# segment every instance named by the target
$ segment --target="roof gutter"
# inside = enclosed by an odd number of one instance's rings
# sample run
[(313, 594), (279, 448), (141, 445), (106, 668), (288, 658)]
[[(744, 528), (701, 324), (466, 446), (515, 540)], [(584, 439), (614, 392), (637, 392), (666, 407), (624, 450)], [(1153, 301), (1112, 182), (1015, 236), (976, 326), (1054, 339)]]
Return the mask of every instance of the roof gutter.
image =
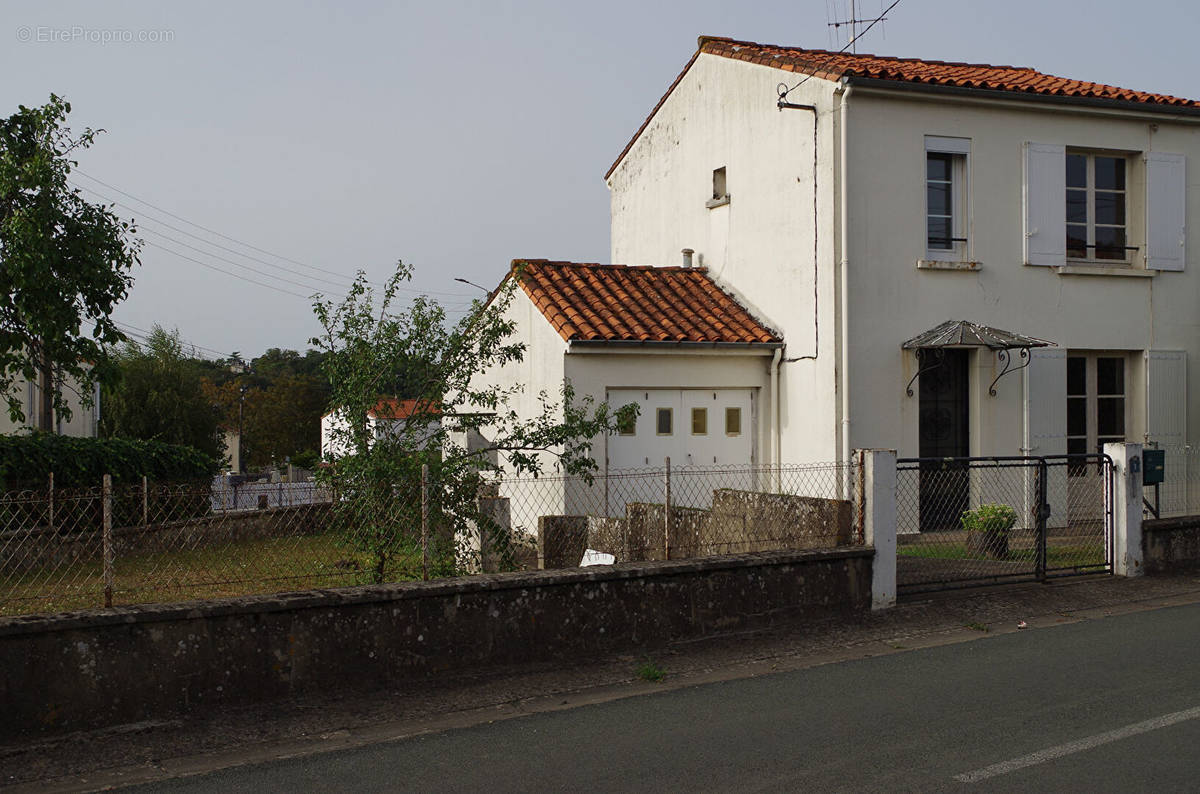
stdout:
[(1031, 103), (1044, 105), (1069, 107), (1073, 109), (1088, 108), (1097, 110), (1120, 111), (1125, 114), (1159, 117), (1170, 116), (1180, 121), (1200, 122), (1200, 107), (1170, 105), (1127, 101), (1100, 97), (1082, 97), (1032, 93), (921, 83), (854, 76), (843, 77), (843, 84), (857, 88), (861, 91), (879, 91), (904, 93), (931, 94), (986, 101), (990, 103), (998, 101), (1019, 104)]
[(569, 347), (574, 348), (597, 350), (607, 349), (678, 350), (685, 350), (698, 352), (708, 350), (737, 351), (766, 355), (777, 349), (785, 347), (782, 341), (772, 342), (717, 342), (654, 340), (568, 340)]

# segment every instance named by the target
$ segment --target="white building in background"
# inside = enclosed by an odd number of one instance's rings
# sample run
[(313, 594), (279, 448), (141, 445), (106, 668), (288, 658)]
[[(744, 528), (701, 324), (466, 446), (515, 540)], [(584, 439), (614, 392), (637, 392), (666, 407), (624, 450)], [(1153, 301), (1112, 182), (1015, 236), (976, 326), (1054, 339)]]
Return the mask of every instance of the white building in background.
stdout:
[[(97, 437), (100, 412), (100, 397), (98, 385), (84, 392), (73, 379), (62, 385), (71, 413), (70, 419), (54, 410), (51, 421), (55, 434), (77, 437)], [(7, 410), (7, 404), (0, 404), (0, 434), (26, 433), (39, 428), (42, 411), (42, 389), (38, 381), (30, 381), (18, 376), (11, 392), (20, 401), (26, 421), (20, 423), (12, 421)]]
[[(373, 441), (398, 434), (412, 418), (437, 414), (436, 410), (422, 405), (422, 401), (409, 399), (383, 398), (367, 412), (368, 431)], [(321, 417), (321, 457), (341, 457), (351, 450), (344, 436), (349, 428), (345, 418), (330, 411)], [(425, 439), (434, 434), (440, 424), (440, 419), (428, 419), (424, 432)]]
[[(733, 300), (716, 307), (676, 294), (650, 304), (586, 276), (595, 293), (576, 303), (580, 265), (540, 263), (550, 275), (525, 279), (515, 318), (529, 350), (525, 364), (497, 376), (538, 390), (569, 376), (579, 392), (645, 405), (635, 435), (604, 440), (608, 466), (659, 464), (664, 454), (761, 462), (846, 461), (857, 447), (894, 447), (904, 456), (1060, 454), (1098, 450), (1105, 441), (1132, 440), (1176, 448), (1200, 437), (1200, 412), (1188, 411), (1189, 395), (1200, 393), (1200, 369), (1186, 365), (1200, 354), (1200, 275), (1186, 231), (1200, 223), (1200, 183), (1186, 175), (1200, 156), (1200, 103), (1055, 77), (1029, 69), (830, 53), (702, 36), (697, 51), (609, 170), (613, 262), (676, 266), (684, 248), (696, 275)], [(752, 317), (771, 338), (736, 348), (646, 329), (669, 323), (721, 329), (739, 316)], [(722, 432), (722, 406), (739, 404), (750, 445), (732, 443)], [(699, 445), (690, 411), (715, 403), (703, 426), (708, 439)], [(596, 314), (594, 340), (581, 330), (584, 307)], [(672, 423), (659, 424), (662, 408), (673, 409)], [(543, 281), (574, 297), (565, 303)]]

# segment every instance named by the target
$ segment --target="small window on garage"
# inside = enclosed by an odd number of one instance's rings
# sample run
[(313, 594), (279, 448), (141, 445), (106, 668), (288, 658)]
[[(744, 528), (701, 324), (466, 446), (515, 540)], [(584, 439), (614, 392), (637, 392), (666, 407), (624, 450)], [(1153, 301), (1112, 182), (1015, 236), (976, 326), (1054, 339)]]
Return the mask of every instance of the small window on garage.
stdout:
[(622, 436), (632, 436), (636, 435), (636, 415), (631, 415), (619, 421), (618, 426), (618, 434)]
[(670, 408), (658, 408), (656, 411), (656, 433), (660, 436), (668, 436), (673, 434), (673, 410)]
[(707, 409), (702, 407), (697, 407), (691, 409), (691, 421), (692, 425), (691, 432), (692, 435), (700, 436), (707, 435)]
[(740, 407), (727, 407), (725, 410), (725, 432), (727, 436), (736, 436), (741, 434), (742, 430), (742, 415)]

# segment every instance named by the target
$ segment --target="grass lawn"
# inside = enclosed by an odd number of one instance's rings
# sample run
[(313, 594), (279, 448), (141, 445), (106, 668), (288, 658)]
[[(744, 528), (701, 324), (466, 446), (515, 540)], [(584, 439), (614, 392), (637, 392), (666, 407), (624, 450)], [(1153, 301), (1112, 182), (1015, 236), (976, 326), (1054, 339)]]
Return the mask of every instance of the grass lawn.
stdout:
[[(354, 554), (334, 535), (315, 535), (226, 542), (208, 547), (168, 552), (145, 552), (119, 557), (115, 562), (114, 605), (165, 602), (361, 584), (368, 582), (370, 576), (353, 565)], [(57, 612), (102, 607), (104, 587), (101, 561), (90, 561), (9, 573), (0, 571), (0, 616), (44, 612)], [(420, 558), (388, 571), (390, 581), (420, 578)]]
[[(1049, 545), (1047, 549), (1047, 569), (1091, 566), (1099, 566), (1105, 563), (1103, 545), (1071, 545), (1067, 546)], [(933, 542), (926, 544), (907, 544), (898, 546), (898, 556), (928, 559), (996, 561), (992, 558), (968, 551), (964, 543), (952, 543)], [(1005, 562), (1033, 562), (1036, 553), (1035, 549), (1011, 549)]]

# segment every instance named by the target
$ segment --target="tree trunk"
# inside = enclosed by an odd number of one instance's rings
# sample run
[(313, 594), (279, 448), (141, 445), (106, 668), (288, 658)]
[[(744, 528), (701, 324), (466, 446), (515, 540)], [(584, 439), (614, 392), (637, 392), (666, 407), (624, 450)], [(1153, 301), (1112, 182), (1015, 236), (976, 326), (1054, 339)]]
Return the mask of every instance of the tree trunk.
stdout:
[(40, 399), (40, 411), (36, 427), (43, 432), (54, 432), (53, 412), (54, 406), (53, 396), (54, 392), (54, 381), (52, 367), (48, 357), (43, 350), (40, 359), (39, 365)]

